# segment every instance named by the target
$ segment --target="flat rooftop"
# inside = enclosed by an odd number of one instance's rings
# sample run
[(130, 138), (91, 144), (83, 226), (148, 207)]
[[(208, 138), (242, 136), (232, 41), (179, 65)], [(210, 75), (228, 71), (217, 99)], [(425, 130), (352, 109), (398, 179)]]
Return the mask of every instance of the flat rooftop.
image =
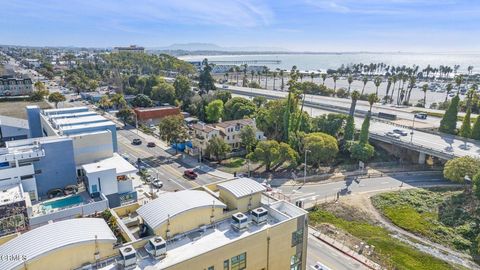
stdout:
[(20, 185), (22, 184), (10, 184), (6, 185), (0, 186), (0, 205), (5, 205), (21, 201), (25, 199), (23, 196), (23, 191)]
[(115, 126), (115, 123), (109, 120), (102, 122), (88, 123), (80, 124), (69, 126), (63, 126), (59, 129), (61, 129), (61, 131), (66, 132), (74, 131), (76, 130), (83, 131), (83, 129), (99, 127)]
[(89, 163), (82, 166), (86, 173), (93, 173), (102, 171), (110, 169), (115, 169), (117, 174), (118, 175), (122, 175), (135, 173), (139, 170), (136, 168), (126, 160), (122, 157), (116, 153), (113, 153), (113, 156), (109, 158), (103, 159), (93, 163)]
[[(241, 239), (275, 226), (281, 223), (308, 213), (285, 201), (277, 201), (270, 205), (263, 205), (262, 207), (268, 210), (267, 222), (262, 224), (257, 224), (252, 221), (250, 214), (245, 214), (248, 218), (248, 228), (243, 231), (236, 231), (231, 226), (231, 217), (224, 220), (208, 226), (184, 233), (184, 234), (167, 241), (167, 255), (164, 259), (158, 260), (149, 256), (139, 260), (135, 269), (164, 269), (186, 260), (196, 257), (202, 254)], [(98, 269), (108, 270), (116, 268), (116, 264), (110, 264)], [(147, 253), (142, 249), (137, 249), (137, 253)]]
[(64, 126), (75, 125), (93, 123), (104, 122), (111, 121), (106, 118), (102, 116), (98, 115), (86, 115), (88, 116), (75, 117), (65, 118), (61, 118), (53, 119), (52, 122), (53, 122), (55, 126)]
[(93, 111), (87, 111), (85, 112), (72, 113), (64, 114), (56, 114), (47, 116), (51, 119), (64, 118), (72, 118), (83, 117), (88, 116), (97, 115), (99, 114)]
[(43, 110), (43, 114), (48, 115), (56, 114), (56, 115), (72, 113), (85, 112), (89, 110), (88, 107), (82, 106), (78, 107), (61, 108), (57, 109), (49, 109)]
[(135, 110), (142, 112), (152, 111), (156, 111), (170, 109), (175, 109), (178, 107), (170, 106), (160, 106), (158, 107), (143, 107), (135, 108)]

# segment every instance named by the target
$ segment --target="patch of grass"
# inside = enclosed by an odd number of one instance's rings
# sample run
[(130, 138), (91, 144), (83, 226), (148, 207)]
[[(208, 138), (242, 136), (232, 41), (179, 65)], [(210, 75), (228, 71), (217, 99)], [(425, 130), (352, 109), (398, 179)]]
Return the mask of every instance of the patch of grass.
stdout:
[(222, 162), (222, 164), (224, 167), (231, 168), (237, 168), (243, 166), (245, 163), (246, 162), (244, 158), (232, 158), (227, 160), (226, 160)]
[(433, 257), (391, 237), (386, 229), (379, 226), (373, 225), (363, 220), (354, 220), (350, 221), (343, 219), (328, 211), (320, 209), (317, 209), (309, 214), (310, 222), (314, 225), (324, 223), (332, 224), (336, 227), (346, 231), (352, 235), (361, 239), (370, 245), (375, 245), (375, 251), (379, 256), (382, 265), (386, 266), (390, 269), (421, 269), (429, 270), (434, 269), (438, 270), (455, 268), (453, 266), (443, 261)]
[(476, 212), (477, 206), (476, 199), (470, 194), (466, 194), (460, 190), (437, 189), (433, 190), (418, 189), (387, 193), (377, 195), (372, 198), (373, 205), (386, 217), (397, 226), (435, 242), (465, 252), (469, 253), (474, 257), (476, 257), (477, 236), (480, 232), (478, 225), (480, 221)]

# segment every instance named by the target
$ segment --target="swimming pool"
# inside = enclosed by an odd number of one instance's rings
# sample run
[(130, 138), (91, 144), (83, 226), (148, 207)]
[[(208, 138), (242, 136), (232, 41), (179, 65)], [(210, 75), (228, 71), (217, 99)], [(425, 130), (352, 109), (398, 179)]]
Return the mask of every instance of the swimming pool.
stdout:
[(83, 199), (78, 195), (74, 195), (66, 198), (56, 200), (49, 202), (42, 203), (43, 209), (48, 210), (59, 208), (63, 208), (69, 206), (70, 206), (83, 203)]

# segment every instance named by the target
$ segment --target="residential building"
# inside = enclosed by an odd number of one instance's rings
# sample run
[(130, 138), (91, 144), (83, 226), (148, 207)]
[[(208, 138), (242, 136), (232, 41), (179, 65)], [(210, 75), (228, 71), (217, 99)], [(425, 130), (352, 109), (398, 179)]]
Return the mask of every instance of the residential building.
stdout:
[(6, 148), (0, 148), (0, 184), (4, 183), (4, 181), (17, 182), (21, 184), (24, 191), (28, 193), (31, 200), (34, 201), (40, 200), (40, 197), (46, 196), (48, 191), (55, 188), (63, 188), (69, 185), (77, 185), (77, 178), (75, 172), (75, 168), (73, 148), (73, 142), (71, 138), (65, 137), (54, 137), (49, 137), (10, 141), (6, 143)]
[(31, 209), (31, 202), (28, 193), (24, 192), (21, 184), (13, 182), (9, 182), (11, 183), (0, 185), (1, 192), (0, 195), (0, 235), (3, 235), (20, 231), (24, 231), (28, 229), (29, 224), (28, 220), (29, 214), (29, 209)]
[(17, 96), (28, 95), (32, 93), (33, 89), (32, 84), (32, 80), (29, 78), (16, 78), (12, 76), (8, 75), (9, 76), (1, 76), (0, 79), (0, 96)]
[(13, 140), (24, 139), (28, 138), (29, 132), (29, 128), (28, 121), (23, 119), (5, 116), (0, 115), (0, 143)]
[(135, 45), (131, 45), (127, 47), (114, 47), (113, 52), (119, 53), (120, 52), (130, 52), (139, 53), (143, 53), (145, 52), (145, 48), (140, 46)]
[(159, 107), (139, 108), (134, 108), (134, 111), (137, 117), (138, 122), (144, 124), (148, 125), (153, 124), (157, 124), (165, 117), (175, 115), (181, 115), (181, 112), (179, 107), (169, 106), (163, 106)]
[(84, 218), (55, 222), (19, 235), (13, 234), (7, 242), (0, 246), (0, 254), (8, 256), (24, 255), (23, 259), (0, 261), (0, 269), (50, 269), (54, 266), (60, 269), (100, 269), (104, 270), (119, 269), (156, 269), (160, 270), (193, 269), (285, 269), (302, 270), (306, 269), (308, 219), (307, 212), (286, 201), (270, 201), (262, 199), (264, 187), (254, 180), (243, 178), (214, 184), (194, 190), (185, 190), (177, 192), (159, 194), (158, 198), (142, 206), (135, 203), (112, 209), (112, 217), (116, 219), (117, 228), (126, 242), (120, 245), (103, 219)]
[(110, 257), (116, 253), (114, 246), (117, 241), (116, 237), (103, 219), (93, 218), (78, 218), (51, 223), (29, 231), (19, 235), (12, 235), (13, 238), (0, 246), (0, 253), (2, 257), (0, 261), (0, 269), (28, 269), (39, 270), (62, 269), (76, 269), (88, 264), (93, 264), (97, 261)]
[(104, 158), (110, 158), (117, 149), (117, 144), (116, 127), (115, 123), (100, 115), (93, 111), (89, 111), (88, 107), (79, 107), (56, 109), (50, 109), (41, 111), (37, 106), (27, 106), (27, 114), (29, 122), (30, 133), (32, 137), (59, 136), (64, 136), (72, 139), (74, 147), (74, 151), (75, 163), (80, 174), (81, 165), (94, 162)]
[(222, 122), (213, 124), (209, 124), (199, 123), (191, 125), (193, 133), (192, 143), (194, 147), (200, 149), (204, 152), (207, 146), (210, 139), (214, 137), (219, 137), (223, 139), (232, 149), (236, 149), (241, 148), (242, 141), (240, 135), (242, 129), (246, 126), (250, 126), (254, 129), (257, 140), (265, 140), (265, 137), (262, 131), (258, 130), (254, 119), (241, 119), (235, 120)]
[(86, 164), (82, 166), (84, 176), (87, 190), (92, 197), (99, 197), (101, 193), (106, 196), (111, 208), (120, 206), (127, 203), (131, 203), (137, 201), (137, 194), (133, 186), (131, 175), (139, 171), (132, 165), (122, 157), (115, 152), (112, 157), (100, 160), (92, 163)]

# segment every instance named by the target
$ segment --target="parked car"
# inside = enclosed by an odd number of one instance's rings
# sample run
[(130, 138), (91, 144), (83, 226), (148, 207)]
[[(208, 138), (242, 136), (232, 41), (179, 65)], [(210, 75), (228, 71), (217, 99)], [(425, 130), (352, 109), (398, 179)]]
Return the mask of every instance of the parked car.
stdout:
[(155, 147), (156, 146), (155, 142), (148, 142), (147, 145), (147, 147)]
[(316, 262), (316, 264), (311, 266), (310, 265), (310, 269), (319, 270), (332, 270), (323, 264), (319, 262)]
[(64, 195), (75, 194), (78, 192), (78, 187), (75, 185), (69, 185), (65, 187), (63, 191), (64, 193)]
[(132, 144), (135, 145), (141, 145), (142, 143), (141, 139), (136, 138), (132, 140)]
[(399, 139), (400, 137), (400, 135), (393, 132), (386, 132), (385, 135), (392, 138)]
[(223, 90), (224, 89), (228, 89), (230, 87), (227, 85), (222, 85)]
[(192, 180), (196, 179), (198, 176), (198, 174), (192, 170), (189, 169), (184, 171), (184, 176)]
[(394, 129), (393, 132), (402, 136), (406, 136), (409, 134), (405, 131), (400, 129)]
[(152, 185), (157, 188), (162, 188), (163, 186), (163, 182), (158, 179), (156, 179), (150, 183), (152, 184)]
[(427, 119), (427, 115), (428, 117), (427, 113), (423, 112), (418, 112), (420, 113), (416, 113), (414, 116), (415, 118), (422, 119)]
[(56, 197), (62, 196), (64, 194), (62, 189), (58, 188), (53, 188), (55, 189), (52, 189), (47, 192), (48, 198), (51, 198), (49, 199)]

